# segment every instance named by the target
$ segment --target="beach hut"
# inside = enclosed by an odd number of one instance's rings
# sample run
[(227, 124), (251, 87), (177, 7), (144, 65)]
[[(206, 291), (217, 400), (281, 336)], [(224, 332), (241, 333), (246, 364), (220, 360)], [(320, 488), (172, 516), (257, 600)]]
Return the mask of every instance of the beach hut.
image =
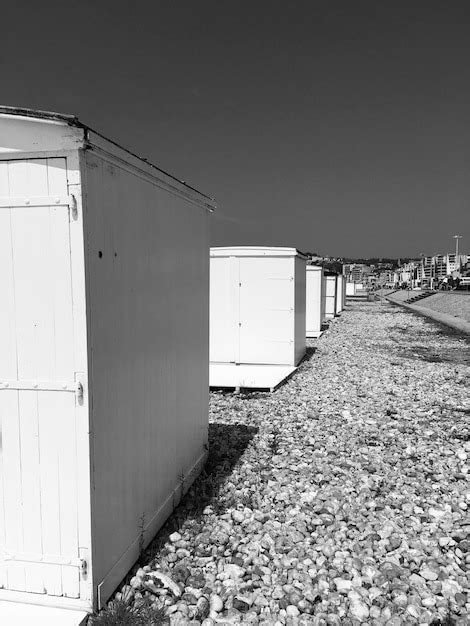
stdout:
[(338, 275), (336, 273), (327, 271), (325, 274), (325, 319), (332, 319), (335, 317), (337, 310), (337, 279)]
[(183, 489), (188, 487), (206, 459), (208, 422), (208, 334), (209, 266), (208, 217), (213, 205), (211, 199), (82, 124), (74, 116), (0, 107), (0, 273), (2, 277), (0, 316), (0, 413), (2, 424), (0, 522), (0, 599), (77, 611), (76, 616), (104, 604), (171, 512)]
[(210, 299), (210, 383), (212, 387), (253, 387), (274, 389), (285, 377), (291, 374), (306, 352), (306, 257), (293, 248), (275, 247), (221, 247), (211, 249)]
[(306, 270), (306, 336), (312, 338), (319, 338), (322, 332), (322, 324), (325, 318), (325, 302), (324, 291), (325, 287), (324, 272), (322, 266), (307, 265)]
[(345, 278), (342, 274), (338, 274), (336, 284), (336, 315), (340, 315), (340, 313), (344, 310), (345, 290)]

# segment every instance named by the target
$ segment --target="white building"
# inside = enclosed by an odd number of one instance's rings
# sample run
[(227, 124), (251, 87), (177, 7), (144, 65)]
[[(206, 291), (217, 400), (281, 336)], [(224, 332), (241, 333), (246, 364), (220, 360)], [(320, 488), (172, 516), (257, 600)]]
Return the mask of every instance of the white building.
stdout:
[(306, 352), (306, 257), (293, 248), (269, 247), (224, 247), (211, 249), (210, 308), (210, 383), (212, 387), (259, 387), (272, 389), (288, 375), (292, 373)]
[(2, 302), (0, 309), (0, 415), (2, 419), (2, 464), (0, 510), (0, 600), (59, 607), (86, 612), (103, 605), (135, 562), (141, 548), (151, 540), (181, 497), (181, 475), (186, 476), (186, 488), (197, 474), (207, 455), (208, 395), (208, 332), (209, 268), (208, 217), (213, 201), (83, 125), (75, 117), (0, 107), (0, 273), (2, 277)]

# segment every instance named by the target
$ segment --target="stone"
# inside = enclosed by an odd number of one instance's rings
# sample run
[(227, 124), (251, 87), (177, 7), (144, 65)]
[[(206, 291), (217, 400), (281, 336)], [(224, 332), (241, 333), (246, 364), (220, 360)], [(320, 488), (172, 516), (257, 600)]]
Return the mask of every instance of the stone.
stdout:
[(397, 605), (399, 607), (406, 607), (408, 604), (408, 599), (406, 594), (404, 593), (398, 593), (393, 599), (393, 603)]
[(452, 538), (450, 537), (440, 537), (438, 541), (440, 546), (443, 547), (445, 547), (449, 545), (452, 540)]
[(245, 613), (250, 609), (250, 605), (243, 599), (237, 597), (233, 599), (232, 607), (236, 609), (241, 613)]
[[(455, 409), (468, 406), (468, 347), (458, 335), (442, 333), (432, 324), (388, 304), (352, 303), (318, 341), (306, 341), (314, 351), (274, 394), (251, 392), (244, 394), (210, 392), (209, 458), (205, 473), (198, 477), (168, 523), (179, 531), (167, 537), (163, 531), (130, 580), (127, 603), (130, 609), (145, 600), (165, 608), (173, 626), (210, 620), (214, 623), (258, 623), (267, 626), (324, 626), (369, 624), (379, 626), (401, 623), (429, 624), (451, 611), (458, 625), (468, 612), (467, 570), (470, 565), (470, 525), (466, 523), (468, 476), (469, 435), (468, 414)], [(173, 587), (152, 576), (151, 571), (159, 571), (179, 588)], [(429, 357), (445, 354), (444, 363)]]
[(288, 605), (286, 609), (286, 613), (288, 617), (297, 617), (300, 615), (300, 611), (299, 610), (296, 606), (292, 605)]
[(216, 612), (214, 613), (218, 613), (223, 610), (224, 604), (222, 599), (219, 595), (215, 594), (214, 594), (210, 596), (210, 610)]
[(420, 576), (424, 579), (430, 581), (434, 581), (438, 579), (438, 575), (435, 571), (428, 569), (421, 569), (420, 572)]
[(184, 602), (189, 605), (196, 605), (198, 601), (198, 599), (194, 594), (189, 592), (182, 593), (181, 600)]
[(454, 597), (454, 602), (455, 600), (456, 604), (462, 607), (467, 603), (467, 593), (457, 592)]
[(441, 580), (441, 588), (440, 592), (443, 597), (448, 598), (452, 598), (457, 593), (462, 591), (461, 586), (455, 581), (451, 579)]
[(196, 607), (197, 611), (197, 617), (200, 619), (204, 619), (209, 616), (210, 606), (208, 598), (204, 596), (202, 596), (198, 599)]
[(421, 602), (423, 606), (427, 608), (431, 608), (435, 606), (436, 602), (436, 598), (433, 596), (429, 596), (422, 598)]
[(136, 576), (133, 576), (130, 581), (130, 585), (134, 590), (138, 590), (142, 588), (143, 584), (143, 583), (142, 579)]
[(341, 593), (346, 593), (350, 591), (352, 587), (352, 582), (349, 580), (347, 580), (339, 578), (334, 578), (334, 581), (337, 591)]
[(238, 565), (234, 564), (227, 564), (224, 569), (225, 572), (231, 579), (236, 580), (243, 577), (245, 575), (246, 571), (246, 570)]
[(369, 616), (369, 609), (365, 603), (358, 600), (351, 602), (349, 610), (352, 617), (360, 621), (365, 621)]
[(205, 578), (203, 574), (192, 574), (194, 575), (190, 575), (186, 581), (186, 586), (189, 587), (196, 589), (202, 589), (205, 585)]
[(240, 524), (244, 521), (245, 517), (245, 516), (242, 511), (234, 510), (231, 515), (234, 522), (238, 524)]

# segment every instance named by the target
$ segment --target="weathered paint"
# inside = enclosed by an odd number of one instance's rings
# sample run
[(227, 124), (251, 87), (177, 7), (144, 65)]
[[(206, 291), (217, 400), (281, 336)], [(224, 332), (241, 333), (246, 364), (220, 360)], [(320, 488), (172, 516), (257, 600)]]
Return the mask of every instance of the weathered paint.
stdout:
[[(195, 476), (206, 454), (208, 393), (208, 309), (209, 269), (208, 217), (209, 199), (111, 142), (66, 119), (19, 116), (0, 109), (0, 260), (5, 305), (0, 308), (0, 417), (2, 424), (0, 531), (0, 599), (89, 610), (106, 600), (138, 556), (141, 521), (147, 544), (180, 497), (182, 473), (187, 487)], [(80, 382), (83, 394), (74, 394)]]

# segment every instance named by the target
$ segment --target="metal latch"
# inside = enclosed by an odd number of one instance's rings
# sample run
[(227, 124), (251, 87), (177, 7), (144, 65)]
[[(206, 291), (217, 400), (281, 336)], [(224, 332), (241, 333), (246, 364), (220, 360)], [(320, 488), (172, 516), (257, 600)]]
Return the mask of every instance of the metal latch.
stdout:
[(77, 400), (82, 400), (83, 398), (83, 386), (81, 382), (76, 382), (75, 385), (75, 392)]
[(77, 202), (75, 197), (72, 193), (69, 197), (70, 198), (69, 205), (71, 213), (72, 218), (73, 220), (77, 220), (78, 216)]

